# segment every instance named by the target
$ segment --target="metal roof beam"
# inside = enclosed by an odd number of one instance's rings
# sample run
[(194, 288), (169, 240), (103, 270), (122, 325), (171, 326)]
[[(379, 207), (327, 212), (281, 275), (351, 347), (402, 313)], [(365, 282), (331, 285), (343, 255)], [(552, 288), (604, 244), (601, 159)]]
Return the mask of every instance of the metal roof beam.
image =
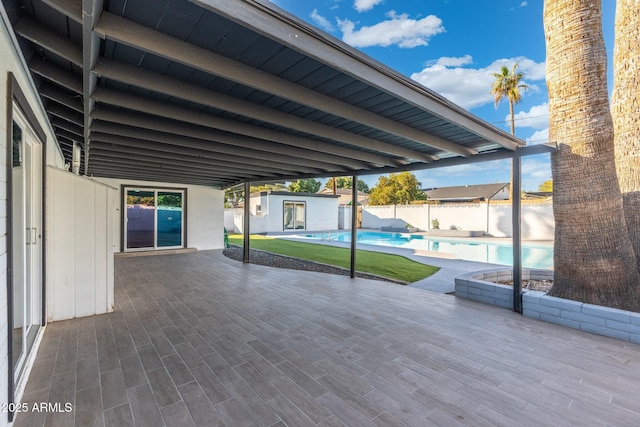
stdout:
[(56, 85), (46, 82), (41, 84), (38, 90), (39, 94), (44, 97), (52, 100), (69, 108), (82, 113), (83, 109), (81, 98), (78, 94), (70, 93)]
[(76, 142), (80, 143), (83, 139), (83, 137), (75, 134), (64, 129), (57, 129), (56, 132), (56, 136), (63, 137)]
[(141, 172), (136, 167), (115, 170), (108, 167), (93, 167), (88, 175), (90, 176), (119, 179), (125, 179), (144, 181), (152, 181), (190, 185), (198, 185), (219, 188), (226, 184), (226, 180), (186, 178), (183, 178), (174, 174), (170, 175), (160, 174), (153, 172)]
[[(108, 151), (122, 154), (144, 156), (160, 160), (171, 163), (180, 164), (192, 164), (204, 166), (210, 169), (212, 168), (221, 173), (225, 173), (225, 176), (232, 174), (245, 176), (247, 173), (246, 171), (230, 166), (225, 162), (221, 162), (216, 159), (204, 159), (200, 157), (188, 155), (177, 155), (154, 150), (147, 150), (128, 146), (124, 147), (119, 145), (107, 143), (103, 143), (99, 141), (92, 141), (92, 154), (94, 149), (100, 151)], [(265, 175), (264, 171), (260, 175), (246, 175), (250, 178), (258, 178)], [(259, 171), (254, 168), (253, 172)], [(273, 176), (278, 175), (274, 173)]]
[(82, 127), (83, 125), (83, 119), (82, 115), (74, 111), (54, 102), (50, 102), (47, 106), (46, 111), (50, 114), (65, 120), (74, 124), (77, 126)]
[[(82, 32), (83, 44), (82, 48), (83, 54), (83, 92), (84, 124), (85, 136), (84, 141), (85, 153), (90, 153), (90, 136), (92, 120), (91, 114), (95, 105), (95, 101), (91, 96), (95, 89), (98, 77), (92, 71), (99, 54), (100, 44), (100, 38), (94, 31), (94, 26), (98, 18), (103, 11), (103, 0), (82, 0)], [(84, 162), (85, 170), (88, 170), (89, 164), (90, 156), (85, 154)]]
[(78, 23), (82, 24), (82, 0), (42, 0), (44, 4), (48, 5), (59, 12)]
[[(236, 61), (113, 14), (104, 11), (94, 28), (101, 36), (127, 45), (242, 84), (332, 114), (405, 138), (446, 151), (465, 156), (477, 154), (475, 150), (453, 143), (339, 100)], [(401, 147), (391, 145), (392, 151), (378, 150), (415, 160), (428, 161), (421, 153)]]
[[(261, 159), (332, 170), (339, 169), (346, 171), (345, 167), (358, 168), (366, 167), (364, 163), (335, 156), (325, 153), (313, 152), (295, 147), (285, 147), (269, 142), (234, 135), (224, 134), (216, 130), (209, 130), (210, 138), (206, 140), (194, 138), (187, 134), (183, 136), (163, 133), (158, 131), (117, 124), (110, 124), (102, 122), (97, 124), (93, 127), (94, 131), (153, 141), (163, 142), (169, 144), (209, 150), (228, 154), (245, 156), (247, 150), (255, 150)], [(211, 142), (212, 138), (215, 142)]]
[(43, 59), (41, 60), (32, 61), (28, 64), (31, 71), (52, 82), (58, 85), (68, 89), (80, 95), (83, 93), (82, 79), (74, 73), (57, 66)]
[[(325, 153), (333, 153), (345, 158), (333, 157), (333, 161), (350, 164), (354, 167), (363, 167), (367, 166), (361, 161), (374, 160), (376, 164), (397, 165), (398, 163), (378, 155), (372, 155), (355, 150), (308, 138), (261, 127), (247, 123), (240, 123), (230, 120), (149, 99), (146, 99), (126, 93), (100, 87), (93, 94), (94, 99), (102, 103), (126, 108), (132, 110), (193, 124), (268, 141), (278, 142), (282, 147), (274, 148), (277, 152), (286, 153), (289, 146), (307, 149), (317, 152), (320, 157), (330, 155)], [(96, 115), (100, 115), (100, 109), (97, 109)]]
[(72, 42), (69, 38), (49, 29), (34, 19), (24, 13), (14, 27), (15, 32), (24, 38), (59, 56), (60, 56), (81, 67), (83, 66), (82, 47)]
[(173, 170), (185, 177), (190, 176), (192, 177), (203, 176), (219, 178), (227, 178), (232, 174), (222, 174), (214, 168), (208, 167), (198, 166), (189, 163), (179, 164), (168, 162), (163, 159), (159, 160), (141, 155), (136, 155), (129, 153), (125, 159), (117, 152), (96, 148), (95, 153), (92, 146), (92, 161), (100, 163), (101, 159), (104, 161), (108, 159), (120, 165), (125, 164), (150, 165), (156, 167), (160, 170)]
[[(154, 92), (161, 93), (203, 105), (281, 126), (370, 150), (379, 149), (384, 152), (386, 147), (396, 147), (377, 140), (285, 113), (247, 101), (229, 96), (206, 88), (190, 84), (181, 80), (142, 69), (135, 66), (100, 58), (93, 71), (101, 76), (134, 86), (144, 88)], [(436, 157), (423, 153), (415, 152), (414, 157), (424, 161), (433, 161)], [(388, 157), (382, 157), (375, 163), (391, 165)]]
[(523, 145), (523, 141), (487, 123), (420, 84), (381, 64), (374, 61), (363, 53), (343, 43), (337, 43), (315, 28), (292, 16), (264, 0), (242, 1), (190, 0), (190, 1), (230, 20), (248, 28), (304, 55), (313, 58), (361, 81), (376, 87), (405, 101), (459, 126), (485, 139), (498, 144), (513, 151), (518, 145)]
[(51, 124), (56, 128), (63, 129), (74, 134), (77, 141), (82, 141), (84, 137), (84, 132), (82, 127), (72, 123), (66, 120), (55, 117), (50, 119)]
[[(94, 141), (99, 141), (127, 146), (126, 145), (178, 154), (185, 152), (185, 150), (193, 150), (194, 153), (202, 153), (209, 156), (213, 156), (223, 162), (232, 162), (239, 169), (245, 169), (249, 171), (261, 170), (273, 172), (279, 172), (286, 171), (291, 169), (291, 165), (286, 163), (271, 161), (267, 161), (263, 159), (251, 158), (248, 151), (249, 157), (238, 155), (231, 155), (214, 152), (210, 150), (198, 149), (191, 147), (182, 147), (174, 145), (148, 141), (105, 134), (93, 134)], [(296, 169), (311, 173), (318, 172), (322, 172), (322, 169), (307, 167), (299, 167)]]

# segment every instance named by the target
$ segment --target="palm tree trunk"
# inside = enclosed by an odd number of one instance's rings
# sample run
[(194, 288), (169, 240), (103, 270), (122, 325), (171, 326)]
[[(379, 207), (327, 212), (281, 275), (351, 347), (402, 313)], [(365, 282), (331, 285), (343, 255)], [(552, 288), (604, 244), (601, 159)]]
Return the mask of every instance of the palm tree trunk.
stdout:
[(560, 297), (617, 308), (640, 311), (640, 277), (637, 270), (628, 266), (635, 265), (634, 253), (626, 229), (621, 196), (616, 175), (613, 146), (613, 126), (608, 101), (606, 74), (606, 55), (602, 32), (601, 2), (590, 0), (544, 0), (544, 23), (547, 52), (546, 74), (549, 93), (550, 139), (558, 144), (558, 150), (552, 155), (551, 162), (554, 187), (555, 244), (554, 249), (555, 282), (550, 294)]
[[(511, 134), (515, 136), (515, 129), (514, 108), (513, 101), (509, 98), (510, 118)], [(509, 198), (510, 201), (513, 201), (513, 188), (514, 176), (513, 163), (511, 163), (510, 175)]]
[(614, 86), (611, 109), (614, 126), (614, 141), (617, 173), (620, 189), (622, 194), (625, 218), (630, 239), (633, 246), (636, 258), (636, 267), (640, 272), (640, 96), (637, 91), (640, 86), (640, 46), (640, 6), (637, 0), (618, 0), (616, 6), (614, 65)]
[(515, 124), (514, 109), (514, 105), (512, 100), (510, 98), (509, 100), (510, 114), (510, 118), (511, 134), (515, 136)]

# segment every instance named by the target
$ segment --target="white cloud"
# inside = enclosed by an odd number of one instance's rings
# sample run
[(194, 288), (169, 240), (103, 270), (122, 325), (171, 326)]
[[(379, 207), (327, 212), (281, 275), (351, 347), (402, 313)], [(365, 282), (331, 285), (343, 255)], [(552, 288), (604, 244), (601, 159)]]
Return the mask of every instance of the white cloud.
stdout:
[[(549, 114), (548, 105), (545, 101), (543, 104), (531, 107), (528, 112), (522, 111), (519, 112), (514, 115), (515, 123), (516, 127), (520, 128), (524, 127), (536, 129), (543, 129), (548, 126), (549, 120)], [(505, 123), (510, 123), (510, 114), (505, 117)]]
[(532, 145), (541, 144), (547, 143), (549, 139), (549, 129), (547, 128), (545, 129), (539, 130), (533, 133), (530, 137), (526, 138), (526, 141), (528, 145)]
[(328, 32), (334, 31), (335, 30), (335, 26), (326, 18), (318, 13), (317, 9), (314, 9), (311, 14), (310, 16), (314, 23), (318, 25), (319, 27)]
[[(511, 68), (516, 61), (518, 65), (517, 70), (524, 73), (524, 80), (533, 81), (540, 81), (545, 79), (545, 62), (539, 63), (526, 57), (504, 58), (496, 60), (488, 66), (480, 68), (461, 67), (472, 63), (472, 59), (468, 54), (460, 58), (453, 58), (444, 57), (428, 64), (422, 71), (412, 74), (411, 78), (433, 90), (464, 108), (470, 109), (494, 102), (490, 91), (491, 85), (494, 79), (492, 73), (498, 72), (501, 66), (505, 65)], [(536, 86), (525, 82), (531, 91), (540, 90)]]
[[(539, 184), (551, 178), (551, 173), (549, 157), (537, 156), (523, 158), (521, 169), (524, 180), (526, 179), (527, 183), (536, 182)], [(523, 187), (524, 188), (531, 188), (529, 187)]]
[(463, 65), (467, 65), (473, 63), (473, 59), (472, 56), (467, 54), (462, 57), (442, 57), (435, 61), (433, 65), (440, 65), (446, 67), (458, 67)]
[(524, 1), (520, 3), (519, 7), (526, 7), (528, 4), (528, 2), (526, 1)]
[(370, 10), (378, 4), (382, 2), (384, 0), (355, 0), (354, 3), (354, 7), (358, 12), (362, 12)]
[(430, 38), (435, 35), (445, 31), (441, 19), (433, 15), (418, 20), (412, 19), (406, 14), (397, 15), (393, 10), (386, 15), (389, 19), (370, 26), (364, 26), (356, 30), (356, 24), (348, 19), (342, 20), (338, 20), (338, 26), (343, 33), (342, 40), (352, 46), (360, 48), (374, 46), (380, 46), (385, 47), (393, 45), (397, 45), (402, 48), (413, 48), (419, 46), (426, 46)]

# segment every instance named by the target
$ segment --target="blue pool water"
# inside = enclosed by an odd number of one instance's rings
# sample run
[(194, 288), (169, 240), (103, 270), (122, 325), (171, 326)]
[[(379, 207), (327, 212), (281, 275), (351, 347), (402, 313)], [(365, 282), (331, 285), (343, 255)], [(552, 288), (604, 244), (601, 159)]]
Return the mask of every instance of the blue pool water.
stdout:
[[(460, 240), (437, 238), (426, 236), (400, 233), (357, 231), (357, 243), (365, 244), (396, 247), (447, 253), (452, 255), (459, 259), (507, 265), (513, 265), (512, 244), (496, 243), (484, 241), (474, 242), (467, 240)], [(553, 246), (547, 245), (522, 244), (522, 255), (523, 267), (534, 268), (549, 268), (553, 266)], [(320, 233), (297, 236), (312, 239), (351, 242), (351, 232)]]

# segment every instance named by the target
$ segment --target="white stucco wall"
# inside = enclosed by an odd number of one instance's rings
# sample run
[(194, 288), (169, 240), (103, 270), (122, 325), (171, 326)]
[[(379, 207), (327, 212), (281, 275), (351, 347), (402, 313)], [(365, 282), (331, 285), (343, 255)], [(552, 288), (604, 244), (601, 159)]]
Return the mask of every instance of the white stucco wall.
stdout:
[[(250, 232), (253, 234), (257, 233), (280, 232), (284, 231), (284, 201), (302, 202), (306, 203), (305, 227), (304, 231), (321, 231), (338, 229), (338, 197), (332, 196), (299, 195), (295, 193), (283, 194), (254, 195), (250, 200), (250, 209), (251, 213), (250, 224)], [(233, 213), (228, 213), (228, 217), (233, 216), (233, 229), (237, 232), (243, 232), (243, 210), (234, 210)], [(261, 204), (261, 214), (255, 215), (257, 204)]]
[(223, 248), (224, 206), (224, 192), (210, 187), (195, 185), (174, 184), (148, 181), (126, 180), (96, 177), (94, 179), (117, 189), (116, 198), (116, 214), (114, 232), (114, 244), (116, 253), (121, 251), (122, 214), (120, 210), (122, 198), (122, 185), (158, 188), (187, 189), (186, 209), (187, 213), (187, 231), (186, 238), (187, 246), (201, 250)]
[[(431, 230), (432, 226), (432, 220), (438, 219), (440, 229), (449, 229), (454, 226), (459, 229), (483, 231), (495, 237), (512, 237), (512, 211), (510, 203), (477, 203), (460, 204), (450, 203), (444, 203), (439, 205), (423, 204), (425, 205), (367, 206), (363, 207), (362, 228), (403, 227), (409, 224), (423, 231)], [(545, 203), (526, 203), (522, 205), (521, 213), (522, 221), (522, 238), (529, 240), (553, 240), (555, 224), (552, 205), (549, 201)]]

